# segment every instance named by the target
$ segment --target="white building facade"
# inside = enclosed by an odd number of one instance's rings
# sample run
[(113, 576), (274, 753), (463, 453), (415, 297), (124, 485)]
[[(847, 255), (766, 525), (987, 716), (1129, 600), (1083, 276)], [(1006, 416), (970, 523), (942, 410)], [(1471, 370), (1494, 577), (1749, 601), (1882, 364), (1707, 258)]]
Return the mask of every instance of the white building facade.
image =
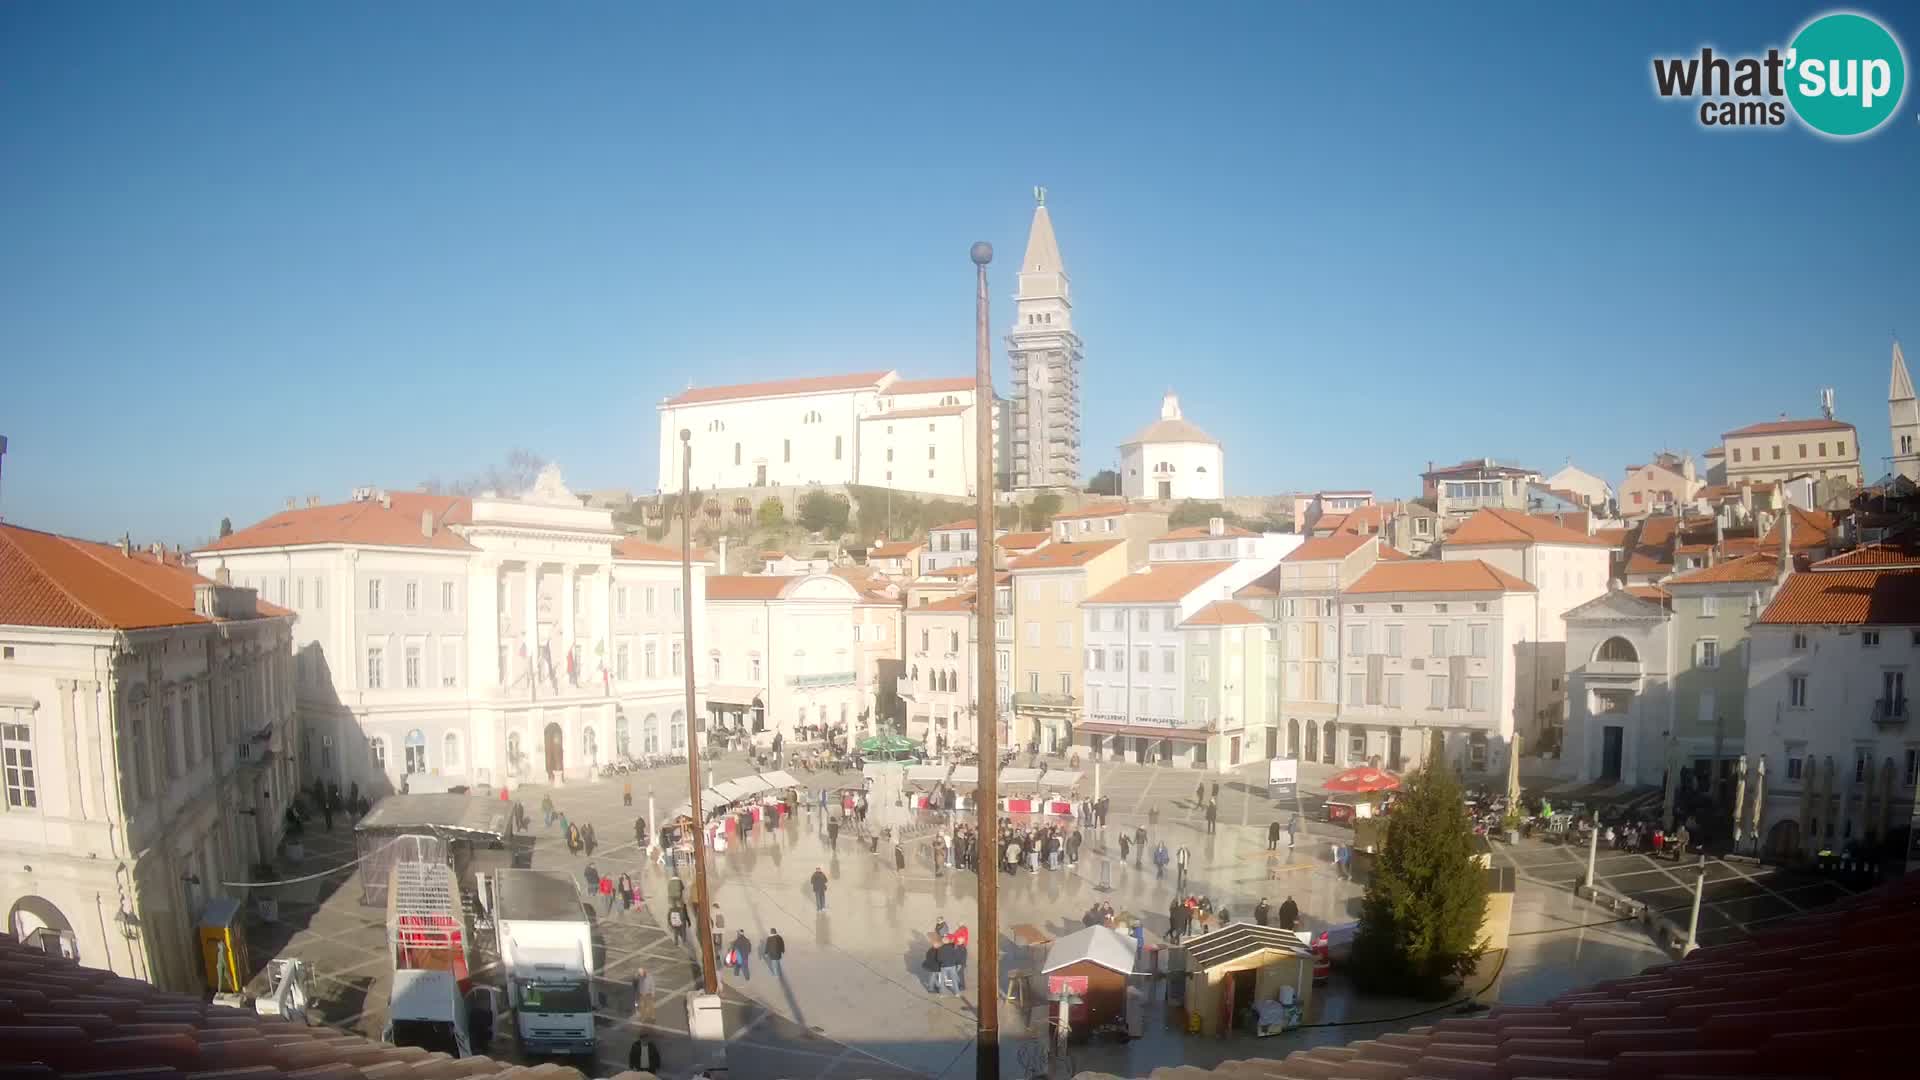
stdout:
[[(315, 774), (378, 793), (401, 788), (407, 775), (420, 773), (492, 784), (587, 778), (619, 753), (684, 751), (688, 735), (682, 672), (704, 638), (706, 562), (695, 564), (693, 597), (682, 595), (678, 552), (620, 536), (607, 510), (584, 508), (550, 469), (532, 494), (519, 500), (367, 492), (351, 504), (290, 509), (194, 553), (202, 572), (225, 572), (296, 610), (297, 697), (303, 724), (315, 740)], [(692, 603), (695, 645), (683, 637), (683, 605)]]
[(1674, 668), (1669, 600), (1648, 590), (1645, 595), (1620, 588), (1565, 612), (1568, 712), (1563, 760), (1570, 763), (1574, 779), (1584, 782), (1609, 782), (1656, 787), (1664, 783), (1673, 724), (1672, 675)]
[(736, 709), (746, 732), (764, 744), (780, 733), (789, 744), (808, 735), (803, 729), (844, 729), (852, 733), (870, 703), (860, 681), (861, 643), (855, 639), (856, 609), (864, 597), (852, 583), (835, 575), (810, 575), (801, 577), (717, 576), (708, 580), (706, 598), (710, 643), (707, 659), (714, 681), (710, 704), (717, 714)]
[(194, 926), (210, 903), (246, 899), (252, 867), (276, 855), (287, 807), (310, 759), (295, 716), (290, 614), (259, 603), (255, 592), (202, 579), (166, 555), (92, 543), (0, 525), (0, 757), (4, 762), (4, 795), (0, 797), (0, 902), (7, 934), (83, 963), (187, 994), (206, 991)]
[(1218, 440), (1183, 417), (1177, 395), (1170, 391), (1163, 398), (1159, 419), (1143, 428), (1120, 446), (1122, 487), (1125, 498), (1164, 500), (1191, 499), (1216, 501), (1224, 497), (1224, 451)]

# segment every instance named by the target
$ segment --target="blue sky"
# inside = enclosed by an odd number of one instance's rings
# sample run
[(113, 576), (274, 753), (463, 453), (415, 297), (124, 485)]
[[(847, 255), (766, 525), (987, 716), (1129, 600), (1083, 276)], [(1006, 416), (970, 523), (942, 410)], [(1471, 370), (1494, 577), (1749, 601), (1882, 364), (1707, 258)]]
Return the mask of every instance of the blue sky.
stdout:
[[(1843, 145), (1797, 129), (1709, 133), (1687, 105), (1653, 98), (1650, 56), (1782, 44), (1821, 4), (1486, 5), (1102, 4), (38, 4), (0, 5), (0, 432), (11, 436), (0, 500), (6, 520), (85, 535), (189, 542), (272, 513), (286, 497), (465, 475), (523, 445), (562, 463), (573, 486), (652, 487), (657, 399), (686, 385), (885, 367), (920, 376), (971, 371), (971, 241), (996, 244), (993, 328), (1003, 334), (1035, 183), (1047, 186), (1086, 344), (1083, 461), (1097, 469), (1173, 385), (1193, 419), (1226, 442), (1233, 494), (1342, 485), (1410, 495), (1426, 462), (1492, 454), (1553, 470), (1567, 457), (1611, 479), (1662, 446), (1701, 451), (1731, 426), (1815, 410), (1818, 388), (1831, 385), (1880, 475), (1890, 332), (1920, 343), (1920, 93), (1877, 136)], [(1884, 4), (1879, 13), (1915, 53), (1920, 15)]]

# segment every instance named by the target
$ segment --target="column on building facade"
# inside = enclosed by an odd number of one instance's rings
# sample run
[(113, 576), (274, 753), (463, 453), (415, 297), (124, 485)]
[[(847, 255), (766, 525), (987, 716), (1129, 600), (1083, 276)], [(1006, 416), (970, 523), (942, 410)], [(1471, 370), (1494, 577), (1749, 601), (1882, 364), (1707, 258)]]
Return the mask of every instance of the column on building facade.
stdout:
[[(612, 597), (614, 565), (610, 562), (598, 568), (599, 572), (596, 576), (594, 629), (597, 637), (593, 667), (594, 677), (603, 689), (609, 686), (614, 660)], [(693, 658), (689, 655), (686, 662), (691, 663)]]
[(571, 686), (572, 680), (568, 675), (568, 663), (575, 644), (575, 596), (580, 568), (574, 563), (564, 563), (561, 568), (561, 614), (560, 655), (554, 658), (556, 677)]
[[(526, 621), (524, 628), (522, 647), (526, 654), (526, 669), (529, 674), (530, 688), (537, 687), (539, 671), (538, 604), (539, 565), (530, 557), (524, 562), (523, 577), (525, 588), (524, 608)], [(523, 752), (532, 753), (529, 748), (523, 747)]]
[(476, 560), (470, 564), (467, 583), (466, 626), (468, 649), (468, 675), (465, 684), (471, 689), (480, 686), (479, 673), (493, 671), (489, 684), (500, 685), (503, 681), (499, 666), (500, 620), (499, 595), (500, 567), (497, 560)]
[(68, 801), (65, 815), (76, 820), (88, 819), (87, 801), (84, 796), (80, 768), (79, 734), (74, 716), (73, 699), (77, 683), (68, 679), (57, 679), (55, 683), (59, 699), (59, 721), (65, 759), (66, 790)]

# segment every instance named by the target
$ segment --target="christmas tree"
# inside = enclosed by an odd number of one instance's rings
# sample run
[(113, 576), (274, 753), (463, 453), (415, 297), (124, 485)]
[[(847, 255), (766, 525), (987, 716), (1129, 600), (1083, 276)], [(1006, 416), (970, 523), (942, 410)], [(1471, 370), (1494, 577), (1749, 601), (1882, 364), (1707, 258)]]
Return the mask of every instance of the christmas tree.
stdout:
[(1366, 991), (1429, 997), (1444, 994), (1475, 966), (1487, 943), (1479, 936), (1488, 893), (1485, 871), (1474, 860), (1475, 840), (1463, 807), (1462, 787), (1445, 762), (1438, 738), (1433, 752), (1409, 779), (1387, 818), (1385, 838), (1368, 883), (1354, 946), (1352, 969), (1357, 983)]

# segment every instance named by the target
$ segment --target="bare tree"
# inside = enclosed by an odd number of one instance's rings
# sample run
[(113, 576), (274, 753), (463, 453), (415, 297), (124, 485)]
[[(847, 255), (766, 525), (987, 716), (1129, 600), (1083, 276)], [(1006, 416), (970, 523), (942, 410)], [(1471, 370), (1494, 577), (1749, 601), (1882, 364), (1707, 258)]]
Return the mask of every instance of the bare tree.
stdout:
[(491, 464), (479, 473), (443, 484), (438, 478), (429, 479), (422, 484), (423, 489), (435, 493), (443, 492), (454, 495), (471, 496), (491, 492), (504, 497), (516, 496), (531, 490), (540, 472), (548, 464), (547, 460), (530, 450), (517, 447), (508, 451), (503, 464)]

